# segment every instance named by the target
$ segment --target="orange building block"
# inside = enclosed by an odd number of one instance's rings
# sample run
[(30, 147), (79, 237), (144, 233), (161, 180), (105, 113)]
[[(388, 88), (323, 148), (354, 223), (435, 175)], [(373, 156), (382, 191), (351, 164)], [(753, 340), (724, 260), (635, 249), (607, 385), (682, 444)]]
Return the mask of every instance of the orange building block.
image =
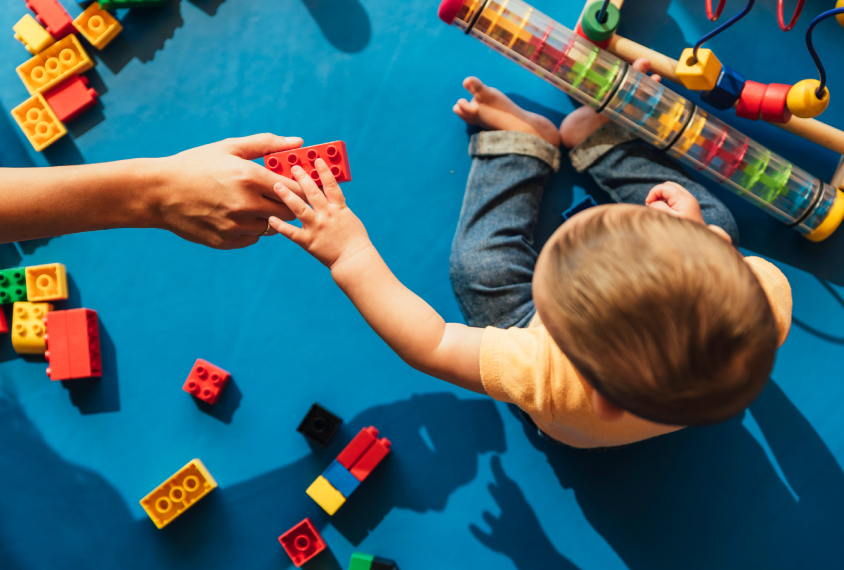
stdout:
[(34, 302), (65, 300), (68, 298), (66, 267), (60, 263), (46, 264), (26, 267), (25, 272), (27, 288), (27, 301)]
[(68, 133), (66, 129), (49, 106), (41, 93), (37, 93), (11, 111), (12, 116), (36, 151), (40, 152)]
[(80, 74), (92, 68), (94, 64), (75, 35), (68, 35), (15, 69), (30, 94), (41, 93), (60, 83), (71, 76)]
[(178, 471), (171, 477), (139, 502), (158, 529), (163, 528), (212, 490), (218, 486), (216, 482), (202, 462), (198, 459), (194, 459)]
[(90, 43), (100, 51), (109, 44), (120, 32), (123, 29), (121, 25), (109, 12), (101, 8), (98, 2), (92, 2), (73, 22), (75, 29)]

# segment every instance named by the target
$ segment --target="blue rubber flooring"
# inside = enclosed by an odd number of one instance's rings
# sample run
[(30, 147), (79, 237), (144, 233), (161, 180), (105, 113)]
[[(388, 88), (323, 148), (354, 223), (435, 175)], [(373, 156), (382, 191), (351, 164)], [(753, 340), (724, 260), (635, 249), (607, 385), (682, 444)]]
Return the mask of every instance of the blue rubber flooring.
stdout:
[[(160, 230), (126, 230), (70, 236), (0, 247), (0, 267), (62, 261), (70, 271), (72, 296), (66, 306), (95, 308), (101, 317), (105, 373), (100, 383), (51, 383), (42, 360), (15, 357), (7, 338), (0, 338), (0, 560), (3, 569), (80, 568), (290, 568), (276, 537), (309, 515), (331, 547), (306, 568), (345, 568), (354, 549), (393, 559), (405, 570), (440, 568), (631, 570), (783, 568), (840, 568), (844, 512), (844, 384), (841, 371), (844, 358), (844, 231), (815, 245), (741, 200), (716, 187), (739, 221), (744, 251), (769, 258), (785, 272), (794, 290), (794, 327), (779, 355), (770, 385), (743, 416), (718, 426), (684, 431), (616, 450), (589, 452), (543, 445), (506, 406), (451, 387), (407, 368), (370, 330), (317, 262), (279, 237), (242, 251), (218, 252), (182, 241)], [(448, 280), (447, 259), (469, 167), (466, 126), (449, 111), (469, 73), (509, 93), (520, 103), (558, 120), (574, 107), (566, 96), (472, 39), (436, 20), (436, 3), (369, 0), (183, 0), (158, 9), (119, 12), (125, 31), (97, 59), (90, 83), (102, 93), (101, 104), (69, 126), (72, 134), (41, 155), (32, 152), (7, 113), (28, 96), (13, 69), (28, 57), (10, 30), (26, 10), (21, 0), (1, 0), (0, 161), (4, 166), (56, 165), (166, 155), (226, 137), (265, 131), (302, 136), (309, 145), (342, 138), (348, 145), (354, 180), (343, 188), (385, 258), (399, 277), (450, 320), (461, 320)], [(722, 60), (756, 81), (790, 83), (817, 76), (802, 39), (811, 16), (831, 7), (831, 1), (808, 0), (804, 18), (790, 35), (778, 31), (773, 0), (764, 0), (745, 21), (710, 43)], [(333, 518), (326, 516), (303, 492), (361, 427), (375, 424), (393, 443), (393, 452)], [(705, 18), (704, 0), (627, 0), (620, 33), (674, 56), (713, 26)], [(195, 456), (204, 462), (221, 486), (164, 530), (156, 530), (137, 501)], [(830, 179), (839, 157), (774, 127), (724, 116), (733, 124), (821, 178)], [(587, 193), (606, 201), (590, 181), (564, 166), (547, 194), (540, 227), (547, 236), (568, 207)], [(234, 379), (215, 408), (198, 404), (180, 387), (198, 356), (232, 371)], [(830, 72), (833, 104), (822, 120), (844, 128), (840, 64), (844, 30), (830, 20), (816, 30), (816, 42)], [(295, 429), (314, 400), (345, 419), (337, 438), (326, 450), (311, 447)], [(583, 3), (536, 0), (535, 7), (572, 26)], [(74, 17), (82, 9), (62, 0)]]

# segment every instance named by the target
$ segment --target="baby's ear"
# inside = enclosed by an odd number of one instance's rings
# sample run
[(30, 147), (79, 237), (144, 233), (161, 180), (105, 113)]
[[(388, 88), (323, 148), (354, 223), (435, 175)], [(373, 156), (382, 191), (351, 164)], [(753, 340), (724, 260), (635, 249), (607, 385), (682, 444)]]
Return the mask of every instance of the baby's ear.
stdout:
[(717, 235), (723, 239), (732, 246), (732, 241), (730, 237), (724, 229), (718, 226), (714, 225), (708, 225), (707, 227)]
[(608, 422), (617, 422), (623, 418), (625, 411), (607, 400), (595, 390), (593, 389), (591, 397), (591, 401), (592, 407), (596, 415), (601, 419)]

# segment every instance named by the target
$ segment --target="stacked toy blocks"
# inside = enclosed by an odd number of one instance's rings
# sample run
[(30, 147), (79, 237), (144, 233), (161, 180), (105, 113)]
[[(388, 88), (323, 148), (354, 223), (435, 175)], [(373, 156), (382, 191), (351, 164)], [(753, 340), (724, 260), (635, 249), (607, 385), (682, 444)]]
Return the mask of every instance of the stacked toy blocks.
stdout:
[(46, 335), (45, 333), (46, 348), (45, 357), (48, 362), (47, 376), (53, 381), (101, 377), (102, 371), (98, 317), (96, 311), (82, 308), (69, 310), (53, 311), (48, 314), (45, 319)]
[(351, 175), (346, 147), (344, 141), (335, 141), (333, 142), (271, 154), (264, 157), (264, 164), (267, 169), (292, 179), (292, 168), (297, 165), (304, 169), (318, 185), (323, 186), (315, 167), (315, 161), (321, 157), (327, 164), (338, 183), (351, 181)]
[(309, 518), (307, 518), (279, 537), (279, 541), (297, 568), (313, 558), (322, 551), (326, 549), (326, 543), (314, 526)]
[(75, 32), (72, 20), (67, 12), (57, 0), (26, 0), (26, 6), (36, 14), (37, 19), (51, 36), (58, 40)]
[(230, 373), (215, 365), (203, 359), (197, 359), (182, 389), (209, 404), (214, 404), (218, 401), (219, 396), (231, 377)]
[(358, 552), (354, 552), (351, 557), (348, 570), (398, 570), (397, 564), (393, 561)]
[(162, 529), (212, 490), (218, 486), (216, 482), (204, 465), (199, 459), (194, 459), (178, 471), (170, 478), (141, 500), (140, 503), (158, 529)]
[(375, 427), (371, 426), (362, 429), (338, 456), (308, 488), (305, 492), (326, 511), (329, 515), (333, 515), (390, 451), (391, 443), (387, 438), (378, 439), (378, 431)]
[(14, 350), (19, 354), (44, 354), (46, 350), (45, 327), (44, 319), (54, 307), (48, 303), (19, 302), (14, 302), (11, 340)]
[(320, 406), (316, 403), (314, 403), (303, 420), (297, 428), (297, 432), (301, 433), (320, 447), (325, 448), (334, 437), (342, 422), (340, 418)]

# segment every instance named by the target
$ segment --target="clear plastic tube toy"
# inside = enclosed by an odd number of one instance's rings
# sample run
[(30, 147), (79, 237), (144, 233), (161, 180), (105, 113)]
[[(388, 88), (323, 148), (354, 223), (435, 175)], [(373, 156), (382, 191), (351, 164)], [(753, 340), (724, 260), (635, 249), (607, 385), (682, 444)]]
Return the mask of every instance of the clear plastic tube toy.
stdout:
[(761, 208), (813, 241), (825, 239), (839, 226), (844, 216), (844, 193), (816, 178), (699, 108), (693, 103), (543, 14), (521, 0), (443, 0), (439, 12), (441, 20), (458, 27), (583, 103), (596, 109), (658, 148), (662, 149)]

